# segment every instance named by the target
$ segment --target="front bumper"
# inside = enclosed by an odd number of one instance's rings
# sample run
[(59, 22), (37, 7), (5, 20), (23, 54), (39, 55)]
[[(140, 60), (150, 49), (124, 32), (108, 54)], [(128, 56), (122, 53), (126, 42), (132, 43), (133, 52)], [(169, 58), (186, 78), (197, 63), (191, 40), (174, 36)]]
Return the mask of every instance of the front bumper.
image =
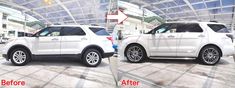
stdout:
[(108, 52), (110, 53), (105, 53), (103, 54), (103, 58), (109, 57), (113, 56), (114, 52)]
[(2, 58), (3, 57), (7, 60), (9, 60), (7, 54), (2, 54)]

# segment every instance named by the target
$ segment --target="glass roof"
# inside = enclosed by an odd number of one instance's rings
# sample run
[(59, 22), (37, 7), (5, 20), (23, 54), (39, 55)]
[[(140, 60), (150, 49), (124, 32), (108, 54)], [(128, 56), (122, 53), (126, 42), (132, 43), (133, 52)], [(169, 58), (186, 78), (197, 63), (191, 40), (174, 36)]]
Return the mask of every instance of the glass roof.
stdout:
[(193, 21), (191, 20), (198, 21), (216, 21), (224, 23), (228, 25), (229, 26), (231, 25), (233, 20), (235, 20), (234, 14), (235, 6), (235, 0), (121, 0), (121, 1), (127, 2), (138, 5), (140, 7), (146, 8), (147, 9), (153, 12), (161, 17), (167, 21), (171, 21), (188, 20)]
[(46, 24), (93, 24), (98, 25), (105, 26), (106, 20), (105, 21), (106, 14), (108, 11), (109, 4), (109, 0), (3, 0), (5, 1), (0, 1), (0, 5), (7, 6), (16, 9), (34, 17), (40, 21)]

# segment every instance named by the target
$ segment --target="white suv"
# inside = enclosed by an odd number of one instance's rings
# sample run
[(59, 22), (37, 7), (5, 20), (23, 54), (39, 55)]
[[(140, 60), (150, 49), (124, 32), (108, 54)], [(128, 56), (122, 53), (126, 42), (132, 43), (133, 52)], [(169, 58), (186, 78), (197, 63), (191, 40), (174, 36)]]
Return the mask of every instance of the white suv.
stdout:
[(220, 57), (225, 56), (233, 55), (234, 53), (234, 49), (232, 41), (232, 37), (228, 30), (225, 26), (224, 24), (212, 22), (172, 22), (170, 23), (166, 23), (159, 26), (149, 32), (145, 34), (135, 36), (131, 36), (124, 39), (122, 42), (121, 46), (119, 48), (119, 53), (121, 58), (126, 58), (128, 61), (133, 62), (139, 62), (143, 61), (148, 58), (152, 59), (156, 59), (160, 57), (162, 59), (166, 57), (169, 59), (169, 58), (173, 59), (184, 58), (196, 58), (196, 60), (201, 62), (201, 63), (209, 65), (213, 65), (220, 61)]
[(8, 60), (10, 59), (13, 64), (16, 65), (24, 65), (28, 63), (32, 58), (41, 57), (47, 57), (51, 56), (56, 57), (70, 57), (81, 58), (83, 62), (85, 65), (94, 67), (99, 65), (101, 62), (101, 58), (110, 57), (114, 54), (114, 50), (112, 47), (112, 37), (106, 32), (105, 28), (96, 26), (78, 25), (54, 25), (41, 30), (33, 35), (32, 37), (23, 37), (12, 40), (9, 41), (4, 48), (2, 52), (4, 57)]

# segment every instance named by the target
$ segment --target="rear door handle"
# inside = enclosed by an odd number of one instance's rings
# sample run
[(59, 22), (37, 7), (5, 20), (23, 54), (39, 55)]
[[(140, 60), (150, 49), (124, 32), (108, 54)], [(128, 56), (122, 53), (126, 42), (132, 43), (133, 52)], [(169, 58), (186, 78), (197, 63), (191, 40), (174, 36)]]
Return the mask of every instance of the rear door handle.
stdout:
[(174, 38), (176, 36), (170, 35), (169, 34), (168, 38)]
[(86, 40), (88, 39), (84, 37), (82, 38), (80, 39), (82, 40)]

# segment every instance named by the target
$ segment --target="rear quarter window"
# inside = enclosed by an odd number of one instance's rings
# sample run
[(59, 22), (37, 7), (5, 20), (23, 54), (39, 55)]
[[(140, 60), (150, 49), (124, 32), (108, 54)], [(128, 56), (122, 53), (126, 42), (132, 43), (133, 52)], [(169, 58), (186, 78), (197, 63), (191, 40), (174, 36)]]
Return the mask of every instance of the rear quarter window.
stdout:
[(109, 36), (109, 33), (107, 32), (105, 28), (101, 28), (93, 27), (89, 27), (90, 30), (97, 35), (105, 36)]
[(221, 33), (229, 33), (229, 31), (225, 25), (215, 24), (208, 24), (208, 25), (214, 32)]

